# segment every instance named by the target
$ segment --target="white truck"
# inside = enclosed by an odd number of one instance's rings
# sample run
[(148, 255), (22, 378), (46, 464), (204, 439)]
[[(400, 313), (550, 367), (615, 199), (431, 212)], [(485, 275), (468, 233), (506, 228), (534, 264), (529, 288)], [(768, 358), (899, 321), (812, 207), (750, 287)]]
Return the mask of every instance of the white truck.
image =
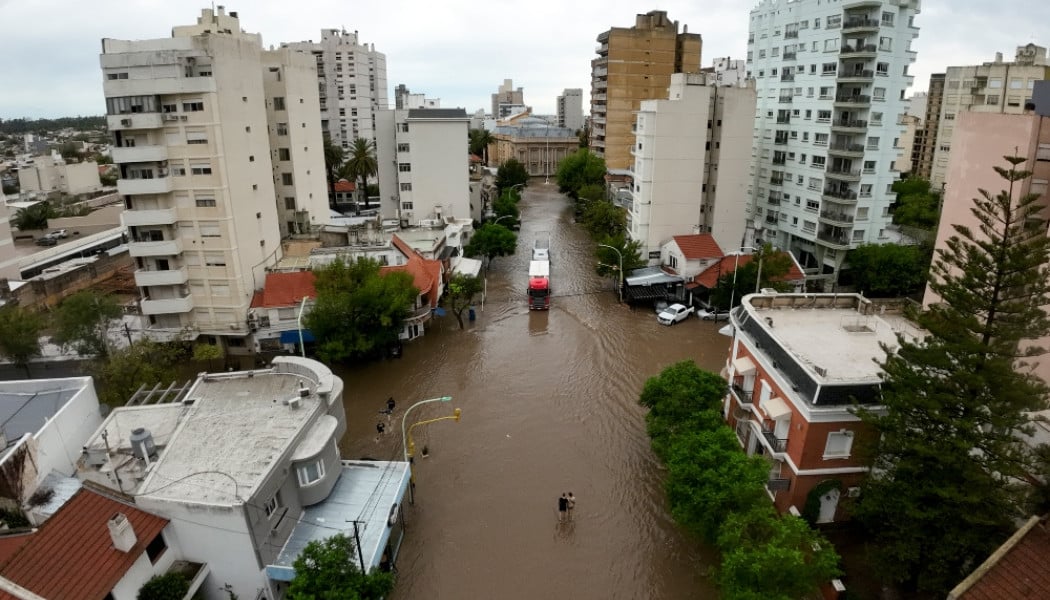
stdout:
[(538, 232), (537, 237), (534, 243), (532, 258), (533, 261), (550, 261), (550, 232)]

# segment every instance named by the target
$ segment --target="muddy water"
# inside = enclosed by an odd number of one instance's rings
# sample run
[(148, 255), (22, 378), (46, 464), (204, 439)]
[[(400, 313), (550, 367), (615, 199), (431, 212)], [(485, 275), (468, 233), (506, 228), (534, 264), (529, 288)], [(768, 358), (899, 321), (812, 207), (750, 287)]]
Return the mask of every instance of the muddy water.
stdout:
[[(712, 554), (678, 532), (667, 511), (659, 463), (652, 454), (637, 399), (644, 380), (675, 361), (693, 358), (704, 368), (719, 371), (729, 343), (713, 324), (693, 319), (669, 328), (658, 325), (652, 311), (619, 306), (610, 280), (595, 276), (591, 241), (573, 222), (569, 202), (551, 186), (535, 183), (525, 190), (517, 255), (496, 259), (488, 274), (487, 297), (475, 323), (462, 332), (451, 315), (433, 321), (425, 337), (406, 345), (404, 358), (338, 371), (345, 380), (349, 432), (342, 448), (345, 456), (390, 459), (402, 456), (401, 419), (406, 408), (418, 400), (451, 395), (452, 403), (431, 403), (412, 411), (409, 422), (451, 414), (454, 407), (462, 408), (462, 422), (444, 421), (417, 428), (416, 447), (428, 446), (430, 457), (416, 459), (416, 504), (405, 508), (407, 533), (397, 564), (400, 574), (393, 600), (428, 599), (673, 599), (717, 597), (707, 573)], [(552, 244), (552, 311), (528, 311), (524, 293), (532, 242), (549, 231)], [(578, 498), (574, 523), (557, 524), (557, 497), (570, 490)], [(377, 412), (391, 395), (398, 405), (385, 436), (376, 437)]]

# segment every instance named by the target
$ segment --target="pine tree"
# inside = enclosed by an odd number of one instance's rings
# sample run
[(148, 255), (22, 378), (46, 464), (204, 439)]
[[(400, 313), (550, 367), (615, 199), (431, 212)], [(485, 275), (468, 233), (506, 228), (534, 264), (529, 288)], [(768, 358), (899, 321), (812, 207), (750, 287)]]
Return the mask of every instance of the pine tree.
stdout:
[(1036, 193), (1015, 197), (1014, 191), (1032, 172), (1018, 169), (1024, 158), (1006, 157), (1009, 168), (994, 168), (1009, 186), (994, 196), (982, 189), (971, 210), (979, 224), (977, 230), (954, 224), (954, 233), (932, 263), (930, 288), (940, 299), (915, 319), (929, 333), (923, 340), (898, 339), (899, 348), (884, 361), (883, 413), (860, 412), (863, 419), (875, 425), (881, 436), (872, 449), (872, 474), (864, 488), (855, 512), (872, 534), (876, 567), (886, 579), (922, 591), (943, 594), (981, 562), (1012, 530), (1012, 521), (1020, 512), (1017, 484), (1028, 470), (1031, 457), (1016, 434), (1029, 428), (1027, 412), (1046, 408), (1048, 387), (1032, 374), (1026, 359), (1046, 352), (1031, 342), (1050, 333), (1050, 321), (1042, 308), (1050, 303), (1050, 242)]

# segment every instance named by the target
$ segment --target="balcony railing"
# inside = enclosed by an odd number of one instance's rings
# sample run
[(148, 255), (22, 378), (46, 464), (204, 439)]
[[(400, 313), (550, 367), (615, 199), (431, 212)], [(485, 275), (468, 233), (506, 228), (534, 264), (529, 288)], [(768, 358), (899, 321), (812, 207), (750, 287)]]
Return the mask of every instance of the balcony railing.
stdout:
[(432, 309), (429, 305), (425, 305), (414, 310), (405, 320), (405, 324), (419, 324), (424, 323), (429, 320), (432, 313)]
[(829, 232), (819, 232), (817, 236), (818, 240), (825, 243), (825, 244), (837, 247), (841, 249), (846, 249), (851, 245), (848, 236)]
[(790, 124), (790, 116), (785, 116), (783, 117), (779, 117), (776, 119), (776, 123), (779, 124)]
[(765, 223), (769, 225), (776, 225), (778, 221), (777, 222), (777, 217), (774, 215), (767, 215), (765, 219)]
[(866, 69), (864, 70), (849, 72), (840, 72), (838, 76), (839, 79), (874, 79), (874, 71)]
[(770, 185), (774, 185), (778, 186), (783, 185), (784, 180), (781, 176), (781, 178), (776, 178), (774, 177), (769, 180)]
[(861, 174), (860, 169), (849, 169), (841, 167), (829, 167), (826, 172), (830, 175), (836, 176), (840, 178), (859, 178)]
[(744, 390), (743, 385), (744, 381), (742, 377), (736, 377), (730, 387), (731, 391), (741, 404), (752, 404), (753, 398), (753, 392)]
[(783, 59), (786, 60), (795, 60), (797, 56), (797, 53), (788, 51), (783, 53)]
[(843, 23), (842, 28), (844, 32), (853, 29), (877, 29), (880, 25), (879, 21), (868, 18), (855, 18), (847, 20)]
[(855, 94), (850, 95), (840, 95), (836, 96), (835, 101), (837, 103), (864, 104), (869, 104), (871, 101), (871, 97), (867, 95)]
[(822, 211), (819, 218), (836, 223), (852, 224), (854, 221), (854, 216), (849, 214), (830, 211)]
[(793, 99), (793, 96), (780, 96), (778, 99), (779, 103), (792, 103)]
[(177, 222), (177, 212), (175, 208), (166, 208), (162, 209), (139, 209), (125, 210), (122, 214), (123, 221), (125, 226), (171, 225)]
[(780, 75), (780, 80), (784, 82), (791, 82), (795, 79), (793, 74), (789, 73), (784, 73)]
[(853, 47), (849, 46), (843, 46), (840, 51), (840, 54), (845, 55), (851, 54), (874, 53), (877, 51), (877, 46), (873, 44), (866, 44)]
[(139, 269), (134, 272), (134, 277), (136, 286), (143, 287), (166, 285), (180, 285), (185, 284), (188, 280), (188, 273), (185, 267), (165, 270), (147, 269)]
[(774, 165), (785, 165), (786, 163), (786, 159), (781, 157), (782, 158), (778, 158), (774, 157), (772, 161), (773, 166)]
[(834, 143), (827, 148), (832, 152), (855, 154), (864, 154), (864, 145), (851, 143)]
[(857, 193), (853, 191), (830, 188), (825, 188), (822, 195), (833, 198), (847, 200), (857, 200)]
[(770, 193), (767, 200), (768, 204), (776, 206), (780, 205), (781, 201), (781, 196), (777, 193)]
[(774, 144), (777, 145), (786, 145), (788, 141), (788, 137), (778, 137), (774, 139)]
[(832, 128), (849, 129), (865, 129), (868, 125), (868, 121), (864, 120), (843, 120), (841, 119), (832, 123)]
[(780, 478), (770, 478), (765, 484), (767, 489), (771, 492), (782, 491), (786, 491), (790, 489), (790, 479)]
[(762, 430), (762, 434), (772, 451), (776, 453), (782, 453), (786, 451), (787, 439), (776, 437), (774, 431), (763, 426)]

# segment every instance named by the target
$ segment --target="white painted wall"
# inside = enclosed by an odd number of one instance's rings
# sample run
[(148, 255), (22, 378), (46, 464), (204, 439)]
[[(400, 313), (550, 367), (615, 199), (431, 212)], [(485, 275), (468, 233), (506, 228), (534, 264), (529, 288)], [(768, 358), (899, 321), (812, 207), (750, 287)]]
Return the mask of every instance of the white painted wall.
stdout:
[(145, 583), (154, 576), (165, 574), (175, 561), (183, 558), (182, 552), (175, 543), (175, 537), (172, 531), (171, 523), (161, 532), (168, 547), (155, 564), (151, 563), (147, 554), (143, 551), (127, 571), (123, 577), (111, 591), (114, 600), (137, 600), (138, 592)]
[(101, 425), (102, 421), (98, 399), (91, 377), (43, 380), (54, 386), (79, 386), (80, 390), (50, 419), (42, 426), (34, 436), (37, 442), (38, 483), (49, 473), (54, 470), (68, 476), (74, 476), (76, 472), (76, 462), (79, 458), (83, 446)]

